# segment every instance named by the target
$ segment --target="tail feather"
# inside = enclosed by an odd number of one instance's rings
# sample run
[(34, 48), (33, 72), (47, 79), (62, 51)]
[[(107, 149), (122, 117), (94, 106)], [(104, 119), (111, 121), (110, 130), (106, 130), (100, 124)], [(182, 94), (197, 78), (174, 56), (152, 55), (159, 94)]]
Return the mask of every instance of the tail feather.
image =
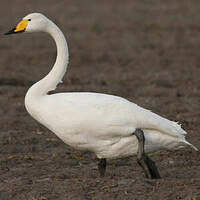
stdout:
[(197, 148), (193, 145), (192, 144), (185, 140), (183, 140), (184, 143), (188, 145), (196, 151), (199, 151), (198, 148)]

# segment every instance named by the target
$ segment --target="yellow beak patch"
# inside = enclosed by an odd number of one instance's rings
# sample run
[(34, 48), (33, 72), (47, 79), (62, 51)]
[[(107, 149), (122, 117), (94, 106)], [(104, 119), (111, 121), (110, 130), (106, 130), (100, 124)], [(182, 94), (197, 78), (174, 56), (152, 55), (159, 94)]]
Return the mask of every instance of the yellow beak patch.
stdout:
[(19, 23), (18, 24), (16, 27), (14, 31), (15, 33), (20, 32), (25, 30), (28, 24), (28, 20), (23, 20)]

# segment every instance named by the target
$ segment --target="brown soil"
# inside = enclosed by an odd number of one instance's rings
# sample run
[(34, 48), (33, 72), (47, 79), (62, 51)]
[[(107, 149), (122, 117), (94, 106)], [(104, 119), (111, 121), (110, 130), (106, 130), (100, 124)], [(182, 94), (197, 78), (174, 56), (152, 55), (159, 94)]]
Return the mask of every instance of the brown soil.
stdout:
[[(119, 95), (174, 121), (179, 121), (188, 133), (187, 139), (200, 149), (200, 128), (200, 58), (200, 0), (143, 1), (139, 0), (128, 0), (124, 1), (116, 0), (70, 0), (64, 1), (43, 0), (25, 1), (25, 0), (1, 1), (0, 12), (0, 33), (6, 32), (22, 17), (31, 12), (41, 12), (47, 15), (59, 25), (67, 37), (70, 50), (70, 65), (64, 83), (58, 87), (57, 91), (92, 91)], [(88, 200), (103, 200), (166, 199), (180, 199), (195, 200), (200, 199), (200, 157), (199, 153), (187, 148), (174, 152), (158, 152), (150, 156), (156, 162), (163, 178), (155, 181), (147, 181), (144, 176), (134, 157), (109, 161), (105, 178), (99, 178), (97, 167), (97, 161), (94, 154), (76, 151), (66, 145), (52, 133), (41, 126), (29, 116), (24, 107), (24, 96), (30, 85), (42, 78), (51, 68), (55, 59), (56, 53), (55, 45), (48, 35), (39, 34), (20, 34), (0, 37), (0, 160), (0, 200), (49, 200), (53, 199)]]

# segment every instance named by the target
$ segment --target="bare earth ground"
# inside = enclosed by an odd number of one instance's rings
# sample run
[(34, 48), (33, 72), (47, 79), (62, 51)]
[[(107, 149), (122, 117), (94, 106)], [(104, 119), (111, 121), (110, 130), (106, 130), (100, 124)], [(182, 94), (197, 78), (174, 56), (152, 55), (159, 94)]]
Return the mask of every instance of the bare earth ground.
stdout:
[[(58, 87), (56, 91), (93, 91), (113, 94), (122, 96), (163, 116), (175, 121), (179, 121), (188, 132), (187, 140), (200, 148), (200, 25), (200, 0), (143, 1), (139, 0), (128, 0), (124, 1), (116, 0), (75, 0), (61, 1), (45, 0), (39, 1), (9, 0), (0, 2), (0, 32), (2, 33), (8, 30), (25, 15), (35, 11), (44, 13), (56, 22), (67, 36), (70, 50), (70, 65), (63, 84)], [(95, 155), (87, 152), (83, 153), (72, 149), (66, 145), (52, 133), (38, 124), (29, 116), (24, 107), (24, 96), (30, 85), (42, 78), (51, 68), (55, 59), (56, 53), (55, 45), (48, 35), (39, 34), (21, 34), (9, 36), (0, 35), (0, 194), (0, 200), (49, 200), (53, 199), (88, 200), (95, 200), (158, 199), (179, 199), (196, 200), (200, 199), (200, 157), (199, 153), (187, 148), (174, 152), (158, 152), (150, 155), (156, 162), (163, 178), (156, 181), (147, 181), (144, 176), (134, 157), (110, 161), (105, 178), (99, 178)]]

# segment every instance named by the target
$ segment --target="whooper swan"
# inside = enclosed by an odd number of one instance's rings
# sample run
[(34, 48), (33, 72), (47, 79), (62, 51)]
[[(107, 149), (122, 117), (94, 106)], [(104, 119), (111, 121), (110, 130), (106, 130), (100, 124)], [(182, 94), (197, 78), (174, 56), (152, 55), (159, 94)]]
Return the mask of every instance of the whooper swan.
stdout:
[(25, 97), (25, 105), (28, 112), (33, 118), (56, 134), (62, 140), (70, 146), (76, 149), (94, 152), (99, 159), (98, 168), (101, 176), (104, 176), (106, 169), (106, 159), (119, 158), (136, 154), (138, 163), (143, 168), (146, 178), (160, 178), (160, 175), (154, 162), (148, 157), (146, 153), (164, 149), (177, 149), (188, 144), (196, 150), (198, 149), (184, 139), (186, 132), (176, 122), (170, 121), (123, 98), (116, 96), (98, 93), (80, 92), (59, 93), (50, 95), (48, 92), (54, 90), (61, 81), (66, 71), (69, 59), (68, 48), (67, 43), (63, 34), (59, 28), (50, 20), (40, 13), (33, 13), (28, 15), (14, 28), (5, 34), (33, 32), (45, 32), (50, 34), (55, 41), (57, 48), (57, 57), (53, 68), (44, 78), (32, 86), (28, 91)]

